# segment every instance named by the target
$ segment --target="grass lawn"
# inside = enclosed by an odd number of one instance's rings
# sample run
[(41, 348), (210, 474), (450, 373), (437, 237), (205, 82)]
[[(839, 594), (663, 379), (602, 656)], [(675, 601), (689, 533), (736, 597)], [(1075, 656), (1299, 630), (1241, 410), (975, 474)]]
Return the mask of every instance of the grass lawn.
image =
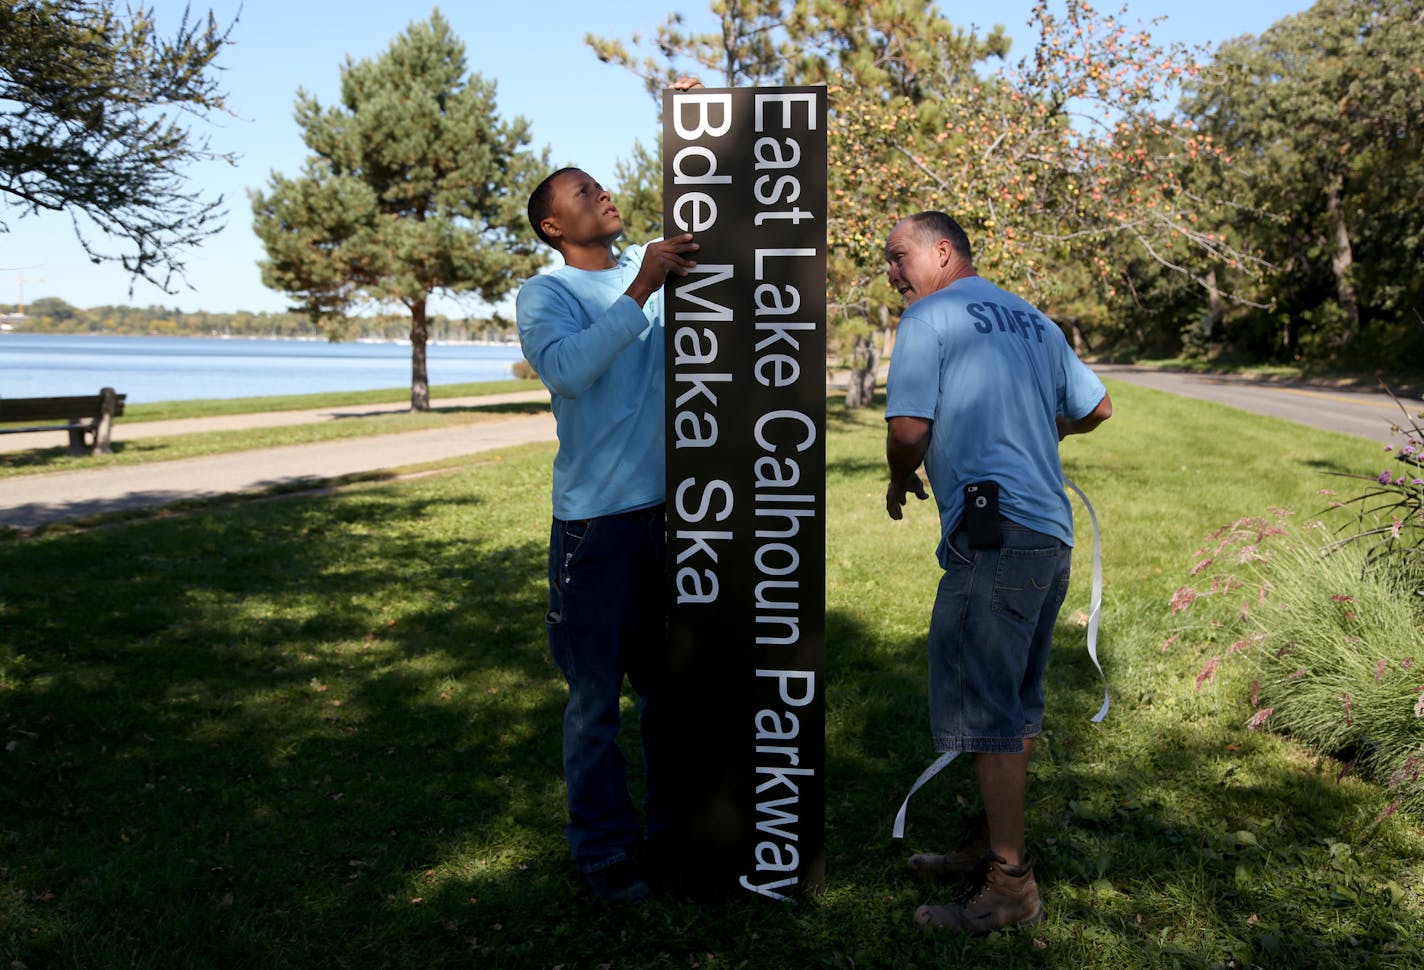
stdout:
[(191, 513), (0, 543), (0, 953), (11, 967), (931, 967), (1417, 967), (1424, 963), (1424, 823), (1403, 812), (1372, 825), (1387, 795), (1282, 737), (1246, 731), (1247, 689), (1227, 673), (1198, 691), (1195, 677), (1210, 646), (1176, 640), (1168, 604), (1207, 531), (1279, 505), (1315, 513), (1330, 471), (1359, 471), (1378, 462), (1379, 445), (1113, 382), (1116, 417), (1093, 435), (1064, 442), (1066, 472), (1091, 496), (1104, 527), (1106, 587), (1101, 646), (1115, 701), (1105, 724), (1089, 723), (1103, 696), (1083, 643), (1089, 579), (1087, 516), (1079, 514), (1080, 553), (1050, 672), (1047, 729), (1032, 766), (1028, 822), (1050, 920), (1034, 930), (969, 941), (918, 933), (910, 917), (918, 903), (941, 900), (904, 876), (906, 854), (951, 840), (974, 793), (967, 765), (956, 763), (913, 800), (904, 845), (889, 838), (895, 808), (931, 754), (925, 712), (924, 635), (937, 573), (933, 505), (914, 506), (900, 524), (883, 514), (883, 421), (832, 406), (828, 442), (827, 885), (822, 895), (788, 907), (753, 898), (711, 903), (666, 898), (629, 910), (601, 908), (578, 892), (563, 837), (560, 723), (565, 690), (542, 638), (551, 446), (517, 448), (419, 479), (352, 486), (329, 495), (247, 502)]
[[(359, 392), (338, 392), (260, 397), (208, 399), (133, 404), (126, 407), (125, 414), (117, 423), (120, 428), (124, 422), (151, 421), (251, 413), (302, 410), (361, 404), (409, 404), (410, 390), (407, 386)], [(536, 379), (524, 380), (505, 380), (430, 386), (431, 401), (438, 407), (441, 399), (476, 396), (542, 389), (543, 385)]]

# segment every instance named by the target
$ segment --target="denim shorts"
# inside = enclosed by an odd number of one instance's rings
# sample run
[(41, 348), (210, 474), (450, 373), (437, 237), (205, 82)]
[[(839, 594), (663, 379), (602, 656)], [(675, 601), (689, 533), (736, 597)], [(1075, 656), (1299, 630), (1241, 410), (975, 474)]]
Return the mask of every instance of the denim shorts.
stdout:
[(1043, 676), (1048, 660), (1055, 622), (1068, 588), (1072, 549), (1060, 540), (1005, 520), (1002, 524), (1003, 546), (997, 549), (969, 549), (967, 534), (961, 531), (948, 541), (948, 564), (935, 599), (929, 633), (929, 677), (931, 729), (935, 750), (998, 753), (1021, 751), (1024, 739), (1041, 733), (1044, 707)]

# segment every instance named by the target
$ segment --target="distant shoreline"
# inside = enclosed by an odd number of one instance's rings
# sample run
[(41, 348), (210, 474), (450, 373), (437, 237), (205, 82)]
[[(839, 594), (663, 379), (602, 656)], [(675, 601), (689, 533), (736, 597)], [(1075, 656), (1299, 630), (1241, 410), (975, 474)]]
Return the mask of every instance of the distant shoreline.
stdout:
[[(0, 335), (91, 338), (96, 337), (150, 339), (263, 340), (341, 344), (374, 344), (410, 346), (409, 338), (356, 337), (351, 339), (333, 340), (318, 335), (242, 334), (173, 334), (97, 332), (72, 332), (48, 330), (33, 330), (9, 327), (0, 327)], [(430, 338), (427, 345), (465, 346), (519, 347), (518, 339), (498, 340), (463, 340)]]

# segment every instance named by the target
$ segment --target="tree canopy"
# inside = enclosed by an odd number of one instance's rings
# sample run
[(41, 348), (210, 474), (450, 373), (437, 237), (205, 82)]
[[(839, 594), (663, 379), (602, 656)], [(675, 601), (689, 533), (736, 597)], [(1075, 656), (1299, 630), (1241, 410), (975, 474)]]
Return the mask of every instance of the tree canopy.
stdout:
[(1381, 363), (1410, 345), (1424, 353), (1424, 318), (1418, 317), (1424, 293), (1424, 215), (1417, 202), (1424, 194), (1424, 4), (1416, 0), (1320, 0), (1307, 10), (1281, 20), (1259, 37), (1240, 37), (1222, 45), (1183, 108), (1233, 159), (1233, 192), (1243, 206), (1232, 222), (1233, 231), (1270, 256), (1274, 269), (1258, 286), (1258, 301), (1270, 309), (1234, 317), (1229, 334), (1261, 354), (1370, 357)]
[(254, 227), (268, 255), (260, 265), (264, 284), (291, 295), (295, 308), (337, 332), (356, 306), (400, 304), (409, 312), (412, 350), (412, 410), (427, 410), (429, 403), (425, 357), (428, 299), (433, 292), (473, 293), (487, 301), (497, 300), (543, 264), (524, 213), (525, 201), (548, 161), (528, 150), (528, 123), (522, 118), (502, 122), (496, 110), (496, 85), (467, 70), (464, 46), (437, 10), (427, 21), (411, 24), (378, 59), (347, 62), (341, 69), (341, 104), (326, 108), (305, 91), (298, 92), (296, 114), (310, 153), (300, 176), (271, 175), (267, 191), (252, 192)]
[(188, 189), (184, 173), (190, 162), (227, 156), (210, 152), (207, 140), (188, 126), (193, 119), (226, 108), (215, 74), (215, 59), (228, 41), (229, 27), (220, 27), (211, 14), (195, 19), (186, 11), (174, 34), (161, 36), (151, 10), (141, 7), (120, 14), (111, 0), (0, 0), (0, 232), (10, 231), (9, 217), (23, 218), (43, 211), (68, 212), (87, 255), (96, 262), (118, 262), (131, 274), (171, 292), (184, 267), (183, 252), (220, 230), (223, 200)]
[[(587, 39), (599, 57), (638, 73), (653, 91), (676, 74), (699, 68), (720, 74), (711, 83), (827, 84), (830, 94), (830, 273), (832, 341), (870, 382), (895, 301), (881, 280), (881, 246), (896, 216), (936, 207), (954, 214), (971, 234), (980, 270), (1037, 301), (1069, 330), (1080, 350), (1131, 355), (1222, 354), (1374, 366), (1390, 361), (1390, 346), (1424, 348), (1421, 134), (1424, 127), (1424, 4), (1419, 0), (1321, 0), (1257, 37), (1241, 36), (1212, 51), (1156, 40), (1154, 23), (1134, 23), (1081, 0), (1039, 1), (1033, 9), (1034, 44), (1012, 59), (1004, 31), (960, 29), (930, 0), (710, 0), (719, 30), (699, 36), (674, 14), (648, 39)], [(645, 155), (626, 170), (645, 197), (649, 178)]]

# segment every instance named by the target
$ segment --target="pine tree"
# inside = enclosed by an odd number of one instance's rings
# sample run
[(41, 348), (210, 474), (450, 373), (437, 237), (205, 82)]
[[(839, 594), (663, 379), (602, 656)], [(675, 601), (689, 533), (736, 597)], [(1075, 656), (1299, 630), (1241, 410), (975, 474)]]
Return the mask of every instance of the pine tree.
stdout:
[(437, 10), (428, 21), (411, 24), (379, 58), (343, 65), (340, 106), (324, 107), (303, 90), (297, 94), (297, 117), (311, 153), (300, 177), (272, 175), (267, 192), (253, 192), (254, 228), (266, 248), (267, 259), (260, 264), (264, 284), (292, 295), (296, 308), (335, 334), (356, 306), (398, 303), (409, 311), (412, 354), (411, 410), (430, 409), (426, 359), (428, 301), (434, 292), (476, 293), (486, 301), (498, 300), (543, 262), (524, 216), (524, 203), (548, 161), (528, 150), (528, 123), (520, 117), (503, 123), (496, 112), (496, 85), (467, 70), (464, 46)]
[[(190, 162), (227, 156), (210, 153), (206, 140), (179, 121), (226, 108), (224, 96), (216, 84), (214, 62), (229, 36), (213, 17), (190, 19), (186, 12), (174, 35), (160, 36), (151, 11), (140, 6), (119, 16), (112, 0), (0, 0), (0, 234), (9, 230), (6, 214), (16, 209), (20, 218), (47, 211), (71, 214), (80, 243), (94, 262), (118, 262), (136, 278), (144, 278), (170, 293), (183, 270), (183, 253), (221, 229), (222, 197), (208, 198), (186, 187), (185, 170)], [(93, 231), (120, 247), (109, 251)]]

